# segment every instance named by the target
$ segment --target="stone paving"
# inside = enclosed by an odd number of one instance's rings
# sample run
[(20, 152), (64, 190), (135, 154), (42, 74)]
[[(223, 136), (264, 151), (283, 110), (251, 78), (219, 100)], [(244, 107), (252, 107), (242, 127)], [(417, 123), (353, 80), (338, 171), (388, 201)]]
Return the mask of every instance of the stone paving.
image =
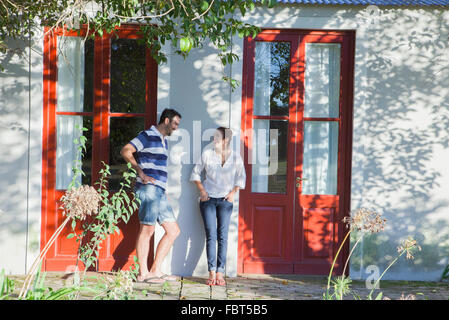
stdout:
[[(328, 280), (324, 277), (284, 275), (242, 275), (234, 278), (227, 278), (227, 286), (206, 286), (206, 277), (181, 277), (179, 281), (168, 281), (164, 284), (154, 284), (134, 283), (134, 296), (140, 300), (321, 300)], [(449, 283), (445, 282), (391, 281), (381, 281), (380, 289), (383, 293), (383, 297), (387, 299), (449, 300)], [(56, 289), (70, 284), (72, 275), (68, 274), (48, 272), (46, 276), (46, 286)], [(369, 291), (363, 281), (352, 281), (351, 288), (354, 293), (362, 299), (366, 299)], [(9, 276), (16, 281), (16, 290), (20, 291), (24, 276)], [(97, 274), (88, 272), (87, 278), (93, 279)], [(348, 294), (345, 299), (355, 299), (354, 294)], [(79, 299), (91, 299), (93, 297), (81, 295)]]

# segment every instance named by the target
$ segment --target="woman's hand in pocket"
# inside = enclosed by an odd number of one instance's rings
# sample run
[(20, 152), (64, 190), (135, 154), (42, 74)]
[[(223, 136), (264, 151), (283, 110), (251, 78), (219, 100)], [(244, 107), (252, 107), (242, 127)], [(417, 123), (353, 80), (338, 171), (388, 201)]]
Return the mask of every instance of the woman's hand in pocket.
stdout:
[(203, 202), (209, 200), (209, 196), (207, 192), (203, 191), (204, 192), (200, 192), (200, 201)]
[(229, 192), (225, 197), (225, 200), (229, 202), (233, 203), (234, 193), (234, 191)]

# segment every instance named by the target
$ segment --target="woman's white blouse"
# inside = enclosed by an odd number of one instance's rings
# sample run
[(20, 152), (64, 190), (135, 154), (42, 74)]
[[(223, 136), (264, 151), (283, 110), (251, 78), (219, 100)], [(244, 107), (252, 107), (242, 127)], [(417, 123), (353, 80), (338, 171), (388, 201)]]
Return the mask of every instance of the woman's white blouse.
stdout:
[(233, 151), (232, 150), (222, 167), (221, 164), (221, 156), (215, 152), (214, 148), (209, 148), (204, 150), (199, 161), (194, 167), (189, 181), (201, 181), (201, 174), (204, 168), (205, 170), (205, 178), (203, 185), (209, 197), (217, 198), (224, 197), (236, 186), (242, 189), (245, 187), (246, 177), (243, 160), (239, 154)]

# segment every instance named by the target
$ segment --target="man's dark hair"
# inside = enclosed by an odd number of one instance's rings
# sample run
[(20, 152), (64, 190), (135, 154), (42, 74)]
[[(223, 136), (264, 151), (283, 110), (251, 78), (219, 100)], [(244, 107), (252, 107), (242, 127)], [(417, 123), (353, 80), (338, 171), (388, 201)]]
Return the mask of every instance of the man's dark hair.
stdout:
[(173, 109), (171, 109), (167, 108), (163, 110), (158, 124), (161, 124), (166, 120), (164, 119), (168, 118), (170, 122), (172, 121), (175, 116), (177, 116), (180, 118), (182, 118), (180, 114), (180, 113)]

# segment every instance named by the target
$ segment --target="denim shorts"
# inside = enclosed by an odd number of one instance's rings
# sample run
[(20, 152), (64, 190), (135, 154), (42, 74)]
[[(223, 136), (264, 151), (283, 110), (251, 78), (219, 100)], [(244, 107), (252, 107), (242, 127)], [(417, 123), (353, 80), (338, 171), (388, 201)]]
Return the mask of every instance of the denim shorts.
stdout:
[(168, 202), (165, 192), (163, 189), (151, 183), (146, 184), (136, 184), (136, 195), (141, 201), (138, 214), (140, 223), (146, 225), (155, 225), (157, 221), (160, 224), (167, 222), (175, 222), (176, 220), (172, 208)]

